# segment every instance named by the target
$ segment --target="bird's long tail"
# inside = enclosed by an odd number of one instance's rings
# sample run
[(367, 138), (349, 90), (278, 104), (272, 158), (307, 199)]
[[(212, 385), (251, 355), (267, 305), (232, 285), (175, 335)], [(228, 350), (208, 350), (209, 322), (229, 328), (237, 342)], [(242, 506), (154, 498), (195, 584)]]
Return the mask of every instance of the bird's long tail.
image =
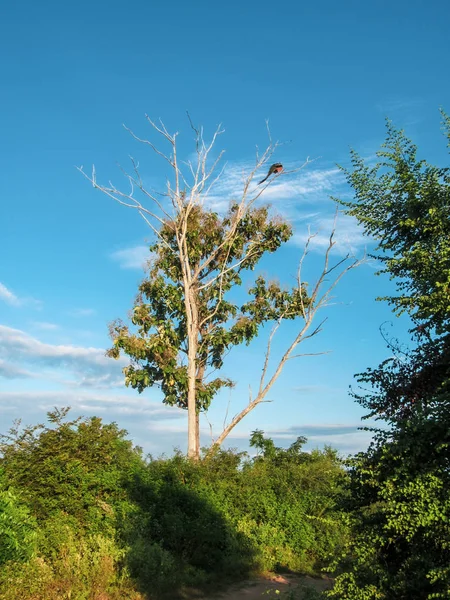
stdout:
[(266, 176), (266, 177), (261, 180), (258, 184), (259, 185), (263, 183), (268, 179), (269, 175)]

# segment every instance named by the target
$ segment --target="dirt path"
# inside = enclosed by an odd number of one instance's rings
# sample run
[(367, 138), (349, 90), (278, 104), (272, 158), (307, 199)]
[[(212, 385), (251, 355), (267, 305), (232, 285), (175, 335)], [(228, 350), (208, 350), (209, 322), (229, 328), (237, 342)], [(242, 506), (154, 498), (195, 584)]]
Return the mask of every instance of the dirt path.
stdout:
[[(233, 586), (226, 591), (215, 596), (210, 596), (203, 600), (261, 600), (280, 597), (275, 593), (276, 589), (280, 592), (287, 592), (291, 590), (299, 591), (307, 588), (311, 588), (319, 591), (323, 591), (331, 588), (332, 583), (330, 579), (326, 578), (317, 579), (309, 577), (303, 577), (287, 575), (285, 576), (274, 576), (273, 577), (248, 580), (240, 584)], [(300, 598), (304, 595), (299, 593), (298, 597)]]

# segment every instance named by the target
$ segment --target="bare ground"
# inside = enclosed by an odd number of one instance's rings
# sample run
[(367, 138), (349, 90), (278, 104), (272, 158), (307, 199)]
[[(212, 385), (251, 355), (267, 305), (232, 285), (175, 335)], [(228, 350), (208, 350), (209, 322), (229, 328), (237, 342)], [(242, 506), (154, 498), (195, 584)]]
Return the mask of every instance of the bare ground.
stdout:
[(293, 590), (297, 591), (299, 599), (304, 595), (299, 592), (308, 588), (314, 589), (320, 592), (332, 588), (332, 580), (329, 578), (314, 578), (306, 576), (302, 576), (288, 575), (284, 576), (276, 575), (275, 575), (248, 580), (236, 585), (217, 595), (204, 597), (203, 600), (263, 600), (277, 597), (276, 590), (283, 593)]

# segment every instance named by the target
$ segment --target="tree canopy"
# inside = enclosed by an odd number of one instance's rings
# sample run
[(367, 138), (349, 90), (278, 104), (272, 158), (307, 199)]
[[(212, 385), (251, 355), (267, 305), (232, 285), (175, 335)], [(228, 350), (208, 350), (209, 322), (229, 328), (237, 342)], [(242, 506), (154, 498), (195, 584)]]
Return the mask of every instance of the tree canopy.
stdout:
[[(355, 201), (345, 203), (348, 210), (378, 242), (377, 256), (383, 263), (383, 270), (396, 280), (398, 295), (388, 298), (396, 313), (407, 312), (413, 320), (413, 345), (410, 349), (399, 348), (395, 342), (390, 344), (392, 356), (375, 369), (369, 369), (357, 378), (364, 388), (354, 396), (369, 411), (368, 415), (382, 420), (385, 427), (371, 430), (376, 434), (367, 452), (358, 454), (351, 463), (348, 508), (354, 536), (347, 549), (345, 572), (338, 577), (332, 597), (351, 600), (387, 599), (392, 600), (448, 598), (450, 586), (450, 504), (448, 493), (450, 486), (450, 385), (450, 336), (449, 327), (450, 305), (450, 168), (435, 167), (417, 157), (417, 148), (404, 134), (388, 123), (387, 140), (378, 154), (382, 161), (370, 168), (356, 152), (352, 153), (353, 169), (346, 172), (355, 193)], [(444, 113), (445, 132), (450, 142), (450, 121)]]
[[(295, 357), (294, 350), (302, 342), (320, 332), (321, 324), (315, 324), (316, 313), (327, 304), (331, 292), (344, 274), (359, 263), (350, 255), (332, 262), (332, 250), (335, 244), (333, 229), (324, 253), (323, 267), (315, 282), (309, 286), (302, 280), (302, 265), (308, 250), (309, 238), (299, 265), (297, 279), (291, 288), (257, 274), (245, 303), (237, 303), (232, 292), (242, 285), (244, 272), (255, 270), (263, 256), (277, 251), (292, 235), (292, 226), (261, 202), (264, 191), (276, 178), (297, 172), (309, 162), (287, 171), (280, 165), (265, 185), (253, 184), (258, 171), (265, 168), (278, 146), (271, 141), (262, 155), (257, 154), (255, 166), (243, 176), (239, 200), (232, 200), (227, 211), (219, 213), (208, 204), (209, 195), (222, 174), (215, 172), (222, 154), (214, 160), (210, 155), (222, 129), (218, 129), (209, 144), (204, 141), (203, 132), (190, 123), (195, 134), (196, 163), (187, 162), (187, 173), (178, 157), (177, 134), (170, 134), (162, 123), (158, 125), (148, 118), (151, 127), (170, 147), (169, 153), (162, 152), (149, 140), (133, 137), (148, 146), (170, 165), (172, 176), (164, 193), (145, 189), (136, 161), (132, 159), (133, 172), (124, 172), (131, 186), (131, 192), (123, 192), (111, 184), (108, 188), (97, 183), (95, 169), (89, 178), (95, 187), (121, 204), (137, 210), (152, 230), (155, 239), (149, 249), (151, 258), (147, 276), (141, 284), (132, 312), (131, 327), (118, 319), (110, 328), (113, 346), (107, 353), (117, 359), (122, 351), (132, 360), (124, 370), (126, 383), (141, 392), (153, 385), (161, 386), (165, 403), (188, 410), (188, 455), (196, 459), (200, 456), (199, 413), (208, 410), (215, 395), (223, 388), (234, 386), (232, 380), (215, 373), (223, 367), (224, 357), (234, 346), (252, 341), (266, 324), (273, 325), (266, 347), (259, 388), (248, 404), (224, 428), (214, 442), (217, 447), (246, 414), (264, 400), (288, 360)], [(269, 363), (272, 338), (284, 321), (298, 319), (292, 338), (271, 372)], [(139, 191), (150, 205), (148, 209), (134, 194)]]

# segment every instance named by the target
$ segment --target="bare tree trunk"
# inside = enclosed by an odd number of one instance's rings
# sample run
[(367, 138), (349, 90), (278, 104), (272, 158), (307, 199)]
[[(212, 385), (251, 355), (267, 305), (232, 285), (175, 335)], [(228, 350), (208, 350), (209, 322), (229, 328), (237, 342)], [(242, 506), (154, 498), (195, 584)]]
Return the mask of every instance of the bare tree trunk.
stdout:
[(200, 415), (198, 411), (196, 414), (196, 459), (198, 460), (200, 457), (200, 434), (199, 417)]
[(198, 314), (195, 295), (192, 289), (186, 289), (186, 297), (185, 301), (188, 306), (187, 314), (188, 336), (188, 363), (187, 367), (188, 383), (188, 449), (187, 453), (189, 458), (197, 460), (199, 456), (197, 444), (198, 430), (196, 399), (196, 391), (197, 369), (196, 361), (198, 348)]

